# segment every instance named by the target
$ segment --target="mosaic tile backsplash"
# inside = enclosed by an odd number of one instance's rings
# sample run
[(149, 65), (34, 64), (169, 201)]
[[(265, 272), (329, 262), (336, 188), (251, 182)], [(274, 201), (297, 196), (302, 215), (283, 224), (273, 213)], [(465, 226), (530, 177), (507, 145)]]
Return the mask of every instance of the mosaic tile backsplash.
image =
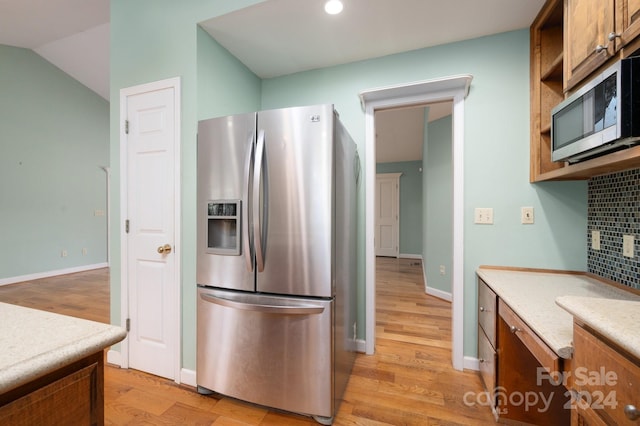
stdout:
[[(588, 184), (588, 271), (599, 276), (636, 289), (640, 289), (640, 169), (635, 169), (622, 172), (591, 178)], [(623, 257), (623, 235), (634, 235), (634, 258)], [(592, 249), (592, 230), (600, 230), (600, 251)]]

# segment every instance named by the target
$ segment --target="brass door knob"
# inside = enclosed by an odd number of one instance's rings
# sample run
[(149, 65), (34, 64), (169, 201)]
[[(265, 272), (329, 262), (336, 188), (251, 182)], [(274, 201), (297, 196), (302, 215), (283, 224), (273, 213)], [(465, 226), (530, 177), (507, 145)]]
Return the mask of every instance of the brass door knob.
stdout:
[(158, 247), (157, 252), (161, 254), (167, 254), (171, 252), (172, 250), (172, 249), (171, 245), (167, 244), (166, 244), (163, 246)]

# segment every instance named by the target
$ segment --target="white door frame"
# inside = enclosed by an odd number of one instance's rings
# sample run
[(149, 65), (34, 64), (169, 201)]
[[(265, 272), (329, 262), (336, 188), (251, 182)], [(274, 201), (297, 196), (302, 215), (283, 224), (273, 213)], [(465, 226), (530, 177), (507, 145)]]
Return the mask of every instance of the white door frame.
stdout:
[[(127, 199), (128, 186), (126, 145), (127, 137), (125, 126), (127, 107), (127, 97), (139, 94), (170, 88), (174, 88), (174, 115), (173, 119), (175, 124), (174, 166), (174, 228), (176, 245), (181, 244), (181, 198), (180, 194), (181, 180), (181, 154), (181, 103), (181, 81), (179, 77), (167, 79), (120, 89), (120, 132), (119, 136), (120, 140), (119, 150), (120, 154), (120, 230), (121, 268), (120, 274), (121, 282), (121, 324), (125, 326), (127, 318), (130, 318), (129, 305), (129, 294), (128, 269), (129, 257), (125, 222), (128, 210)], [(171, 316), (175, 318), (171, 320), (172, 327), (170, 332), (175, 352), (174, 380), (180, 384), (181, 358), (181, 263), (181, 256), (175, 256), (174, 287), (172, 297), (173, 302)], [(129, 338), (121, 342), (121, 358), (120, 367), (129, 368)]]
[[(395, 196), (393, 201), (396, 215), (395, 226), (395, 239), (394, 243), (396, 248), (395, 251), (395, 257), (398, 258), (399, 256), (399, 236), (400, 226), (399, 222), (400, 212), (400, 204), (399, 200), (400, 196), (400, 190), (399, 186), (402, 173), (376, 173), (376, 187), (378, 179), (393, 180), (396, 185)], [(378, 192), (376, 188), (376, 199), (378, 198)], [(376, 201), (376, 207), (380, 204)], [(373, 224), (376, 226), (378, 224)], [(380, 244), (380, 241), (377, 243)]]
[(453, 141), (452, 145), (453, 171), (453, 251), (452, 274), (452, 363), (455, 370), (464, 369), (464, 264), (463, 260), (464, 236), (463, 232), (464, 218), (464, 184), (463, 180), (464, 162), (464, 100), (468, 94), (472, 78), (471, 74), (444, 78), (367, 90), (359, 94), (365, 114), (365, 276), (366, 341), (365, 346), (367, 355), (375, 352), (375, 328), (376, 320), (375, 297), (375, 280), (374, 215), (376, 163), (375, 147), (375, 110), (384, 108), (424, 104), (449, 100), (453, 100)]

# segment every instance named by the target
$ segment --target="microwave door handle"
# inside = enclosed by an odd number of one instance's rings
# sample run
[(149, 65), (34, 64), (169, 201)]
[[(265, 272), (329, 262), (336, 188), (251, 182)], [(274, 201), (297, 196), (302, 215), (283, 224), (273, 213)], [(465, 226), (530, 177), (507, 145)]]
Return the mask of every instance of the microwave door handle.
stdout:
[(260, 184), (264, 159), (265, 139), (264, 130), (259, 130), (257, 139), (256, 156), (255, 155), (253, 182), (253, 203), (252, 207), (253, 213), (253, 229), (256, 261), (257, 265), (256, 268), (258, 272), (264, 271), (264, 258), (261, 219), (260, 215), (262, 210), (266, 211), (266, 188), (264, 188), (265, 194), (265, 206), (260, 206)]
[(247, 270), (252, 272), (254, 265), (254, 248), (252, 242), (252, 235), (253, 230), (250, 225), (251, 209), (252, 208), (250, 196), (251, 192), (251, 167), (254, 160), (255, 148), (255, 142), (253, 136), (249, 141), (249, 148), (245, 159), (244, 182), (244, 190), (242, 207), (242, 230), (244, 250), (244, 254)]

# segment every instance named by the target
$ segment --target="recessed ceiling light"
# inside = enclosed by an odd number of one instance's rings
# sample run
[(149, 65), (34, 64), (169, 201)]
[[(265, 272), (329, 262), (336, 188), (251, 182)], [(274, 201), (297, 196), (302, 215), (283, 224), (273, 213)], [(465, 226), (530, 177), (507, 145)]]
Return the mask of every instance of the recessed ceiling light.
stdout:
[(339, 0), (330, 0), (325, 3), (325, 4), (324, 8), (326, 13), (333, 15), (338, 14), (343, 10), (343, 5), (341, 1)]

